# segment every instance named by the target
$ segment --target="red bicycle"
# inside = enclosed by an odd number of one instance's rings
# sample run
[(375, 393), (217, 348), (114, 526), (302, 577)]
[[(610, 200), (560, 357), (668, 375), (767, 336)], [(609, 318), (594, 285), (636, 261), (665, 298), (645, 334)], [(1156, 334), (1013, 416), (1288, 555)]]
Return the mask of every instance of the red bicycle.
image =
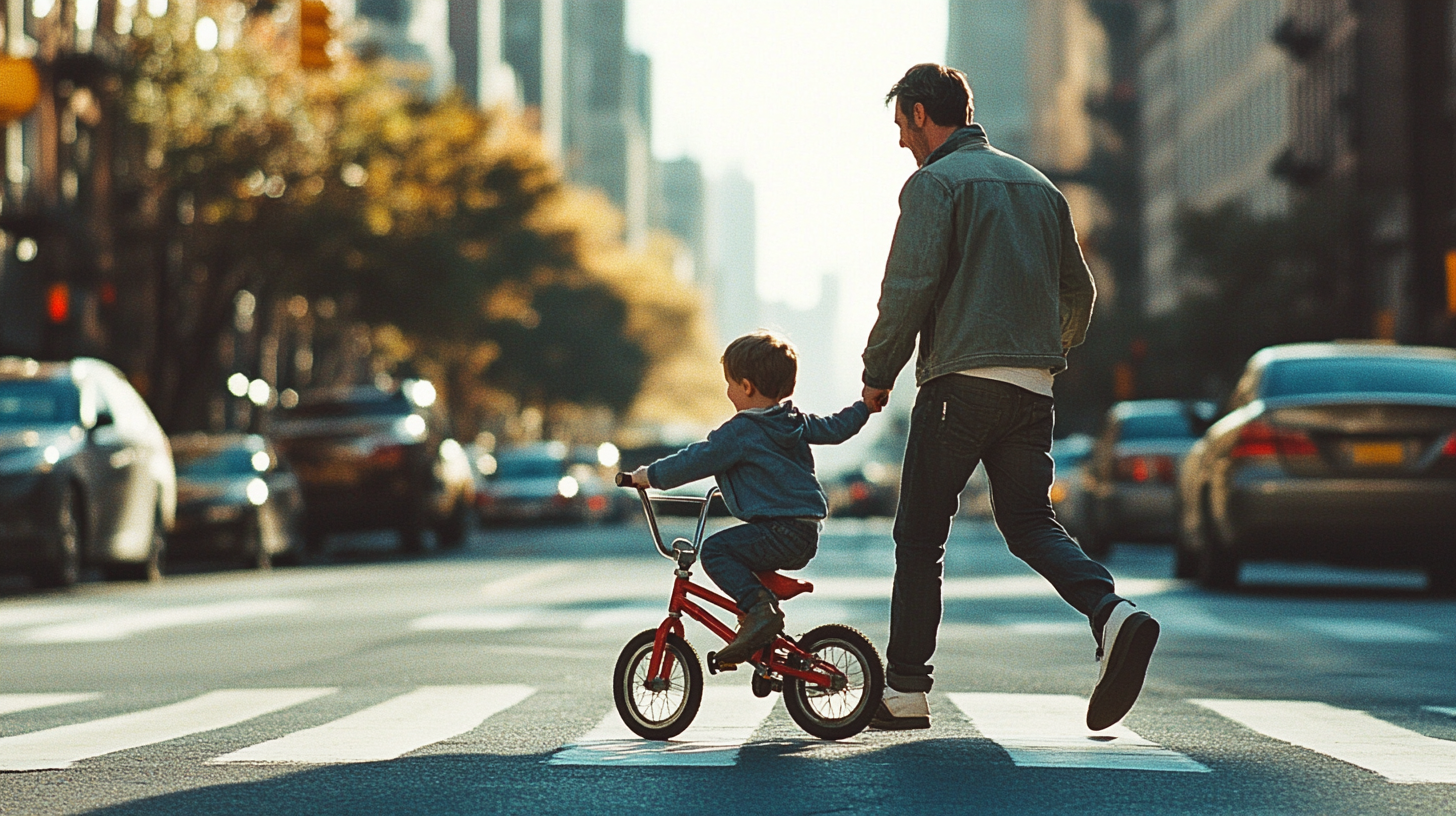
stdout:
[[(709, 505), (719, 489), (715, 486), (702, 498), (649, 494), (645, 488), (637, 488), (657, 551), (677, 565), (667, 616), (659, 626), (639, 633), (623, 648), (614, 670), (613, 687), (616, 706), (627, 727), (646, 739), (667, 740), (685, 731), (697, 714), (702, 698), (703, 674), (697, 653), (684, 637), (683, 615), (697, 621), (727, 644), (736, 633), (693, 600), (698, 598), (737, 616), (740, 612), (732, 600), (689, 580), (705, 531)], [(878, 651), (863, 634), (846, 625), (822, 625), (794, 639), (783, 633), (747, 660), (753, 668), (752, 691), (761, 698), (782, 691), (790, 717), (809, 734), (824, 739), (843, 739), (859, 733), (870, 723), (884, 691), (884, 670)], [(653, 501), (701, 504), (694, 540), (678, 538), (669, 546), (663, 543), (653, 508)], [(813, 590), (812, 584), (769, 571), (755, 576), (782, 601)], [(706, 655), (710, 674), (737, 669), (737, 665), (718, 665), (715, 651)], [(630, 473), (617, 475), (618, 486), (633, 486)]]

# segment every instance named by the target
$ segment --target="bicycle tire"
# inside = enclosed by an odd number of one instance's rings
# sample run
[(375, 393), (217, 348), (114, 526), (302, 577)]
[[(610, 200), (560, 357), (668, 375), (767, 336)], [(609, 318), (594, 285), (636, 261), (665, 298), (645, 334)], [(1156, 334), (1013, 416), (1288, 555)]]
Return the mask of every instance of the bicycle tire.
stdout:
[(830, 624), (815, 628), (798, 639), (798, 645), (806, 652), (835, 666), (849, 678), (849, 684), (845, 689), (831, 692), (816, 687), (797, 677), (787, 676), (784, 683), (785, 706), (793, 720), (805, 731), (813, 736), (828, 740), (844, 739), (858, 734), (869, 725), (881, 700), (885, 684), (883, 663), (875, 647), (863, 634), (849, 626)]
[(683, 637), (670, 633), (665, 638), (665, 654), (672, 659), (667, 690), (656, 692), (646, 689), (643, 684), (650, 666), (656, 630), (648, 629), (632, 637), (620, 653), (613, 676), (613, 690), (616, 707), (625, 724), (636, 734), (649, 740), (667, 740), (678, 735), (690, 725), (700, 707), (704, 682), (701, 664), (693, 647)]

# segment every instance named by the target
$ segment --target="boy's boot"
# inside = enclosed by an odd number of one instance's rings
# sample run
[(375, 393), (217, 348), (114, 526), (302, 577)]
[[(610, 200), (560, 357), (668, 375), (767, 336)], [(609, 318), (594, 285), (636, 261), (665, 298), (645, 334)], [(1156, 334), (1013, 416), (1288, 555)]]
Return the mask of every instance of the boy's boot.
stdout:
[(774, 637), (784, 630), (785, 617), (778, 608), (775, 597), (765, 589), (758, 589), (754, 594), (740, 620), (739, 629), (733, 641), (716, 655), (718, 665), (743, 663), (755, 652), (773, 641)]

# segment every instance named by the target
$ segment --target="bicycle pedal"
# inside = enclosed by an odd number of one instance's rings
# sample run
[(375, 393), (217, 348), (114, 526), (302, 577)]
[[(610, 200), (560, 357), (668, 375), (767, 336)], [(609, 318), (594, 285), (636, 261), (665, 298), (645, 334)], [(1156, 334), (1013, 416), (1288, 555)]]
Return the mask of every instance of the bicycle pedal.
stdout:
[(706, 660), (710, 675), (715, 675), (720, 672), (734, 671), (737, 670), (739, 664), (735, 663), (725, 664), (719, 664), (716, 651), (710, 651), (707, 655), (707, 660)]

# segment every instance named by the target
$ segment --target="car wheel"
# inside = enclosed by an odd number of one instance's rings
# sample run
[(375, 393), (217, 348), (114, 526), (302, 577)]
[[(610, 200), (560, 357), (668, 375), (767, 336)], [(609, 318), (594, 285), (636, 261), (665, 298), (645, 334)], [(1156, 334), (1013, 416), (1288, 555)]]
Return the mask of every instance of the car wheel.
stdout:
[(436, 530), (436, 538), (442, 548), (447, 549), (456, 549), (464, 545), (468, 537), (471, 513), (471, 509), (465, 499), (459, 499), (454, 503), (450, 514)]
[(1240, 570), (1240, 561), (1234, 553), (1234, 542), (1226, 540), (1218, 531), (1206, 506), (1201, 516), (1201, 534), (1203, 546), (1199, 562), (1199, 581), (1202, 586), (1213, 589), (1226, 589), (1234, 587), (1237, 583)]
[(1198, 577), (1199, 569), (1199, 564), (1197, 556), (1189, 550), (1184, 534), (1180, 534), (1174, 544), (1173, 577), (1177, 579), (1192, 579)]
[(32, 573), (32, 583), (39, 588), (62, 588), (72, 586), (80, 579), (82, 540), (77, 510), (78, 504), (74, 488), (68, 486), (64, 489), (58, 508), (55, 533), (47, 563)]
[(1111, 551), (1111, 541), (1099, 531), (1094, 523), (1088, 523), (1084, 529), (1080, 531), (1077, 540), (1079, 545), (1088, 556), (1095, 559), (1104, 559)]
[(166, 546), (165, 532), (160, 511), (154, 517), (149, 553), (146, 560), (141, 562), (113, 562), (103, 567), (103, 574), (108, 581), (136, 581), (152, 583), (161, 582), (165, 570)]
[(263, 528), (259, 515), (264, 509), (260, 507), (249, 515), (240, 534), (240, 550), (243, 554), (242, 565), (244, 569), (269, 570), (273, 564), (272, 556), (268, 549)]
[(1444, 561), (1432, 564), (1427, 567), (1427, 588), (1431, 594), (1443, 597), (1456, 596), (1456, 561)]

